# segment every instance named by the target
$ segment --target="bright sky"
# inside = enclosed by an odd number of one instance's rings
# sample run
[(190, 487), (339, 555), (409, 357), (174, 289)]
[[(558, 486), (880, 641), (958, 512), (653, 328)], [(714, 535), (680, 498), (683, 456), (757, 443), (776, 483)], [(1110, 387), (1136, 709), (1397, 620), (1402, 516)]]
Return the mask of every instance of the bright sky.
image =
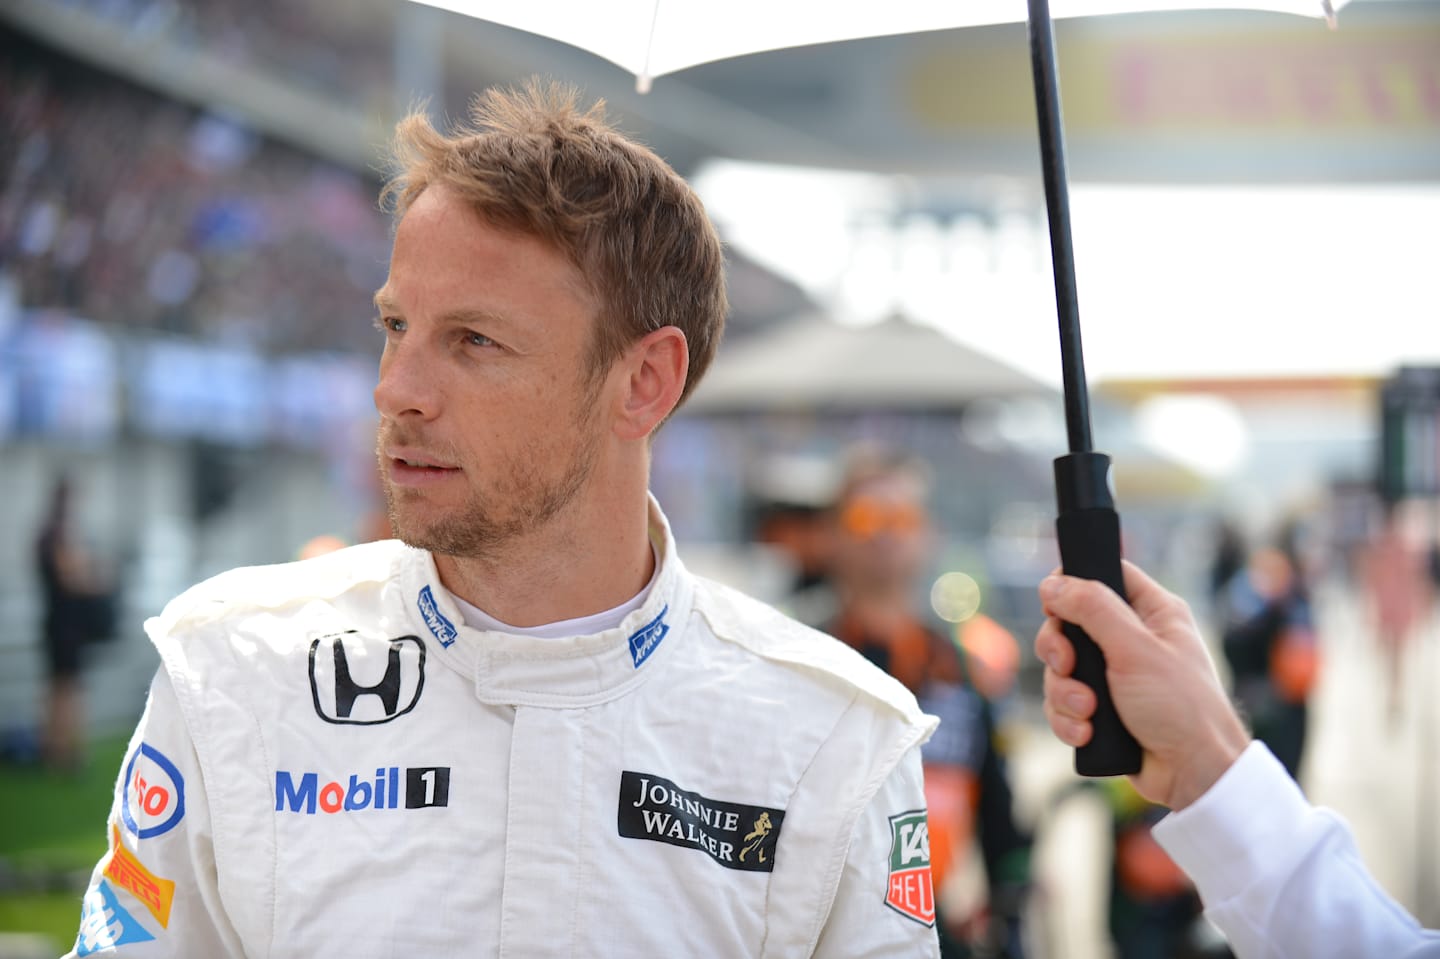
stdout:
[[(1440, 186), (1236, 188), (1106, 187), (1071, 184), (1071, 203), (1086, 367), (1090, 379), (1308, 374), (1381, 374), (1403, 363), (1440, 364), (1440, 302), (1433, 277), (1440, 246)], [(725, 162), (708, 167), (695, 182), (728, 242), (805, 287), (845, 322), (869, 322), (899, 308), (1052, 383), (1060, 383), (1047, 235), (1023, 219), (989, 233), (975, 223), (944, 232), (932, 223), (899, 229), (887, 225), (905, 184), (875, 176)]]

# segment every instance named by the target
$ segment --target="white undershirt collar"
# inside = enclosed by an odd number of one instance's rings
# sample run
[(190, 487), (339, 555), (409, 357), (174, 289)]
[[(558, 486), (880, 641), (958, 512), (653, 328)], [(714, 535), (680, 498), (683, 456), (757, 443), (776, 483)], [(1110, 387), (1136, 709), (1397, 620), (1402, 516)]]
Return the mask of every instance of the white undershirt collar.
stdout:
[(618, 626), (627, 615), (643, 605), (656, 581), (660, 571), (660, 560), (652, 544), (653, 571), (649, 582), (634, 596), (623, 603), (608, 610), (585, 616), (532, 627), (519, 627), (502, 622), (478, 607), (451, 593), (452, 598), (460, 611), (466, 625), (478, 630), (545, 639), (557, 639), (566, 637), (597, 634)]

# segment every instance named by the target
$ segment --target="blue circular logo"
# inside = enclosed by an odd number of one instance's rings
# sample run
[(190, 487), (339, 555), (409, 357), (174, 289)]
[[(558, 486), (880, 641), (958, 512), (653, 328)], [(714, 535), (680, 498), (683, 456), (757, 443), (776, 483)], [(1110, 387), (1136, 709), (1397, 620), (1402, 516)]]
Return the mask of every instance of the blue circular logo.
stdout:
[[(123, 780), (121, 812), (124, 825), (141, 840), (160, 835), (174, 828), (184, 816), (184, 780), (174, 764), (158, 750), (143, 741), (127, 765)], [(148, 823), (143, 828), (141, 822)]]

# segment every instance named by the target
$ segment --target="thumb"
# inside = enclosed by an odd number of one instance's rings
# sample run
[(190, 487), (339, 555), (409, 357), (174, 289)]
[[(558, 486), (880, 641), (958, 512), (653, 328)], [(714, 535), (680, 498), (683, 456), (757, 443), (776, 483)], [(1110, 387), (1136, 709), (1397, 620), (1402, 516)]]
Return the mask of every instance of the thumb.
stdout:
[(1039, 592), (1045, 612), (1049, 615), (1081, 627), (1101, 649), (1111, 663), (1145, 641), (1148, 632), (1136, 612), (1117, 593), (1100, 581), (1062, 575), (1050, 575), (1040, 585)]
[(1122, 560), (1122, 570), (1128, 602), (1140, 619), (1147, 621), (1166, 612), (1175, 597), (1161, 586), (1139, 567), (1127, 560)]

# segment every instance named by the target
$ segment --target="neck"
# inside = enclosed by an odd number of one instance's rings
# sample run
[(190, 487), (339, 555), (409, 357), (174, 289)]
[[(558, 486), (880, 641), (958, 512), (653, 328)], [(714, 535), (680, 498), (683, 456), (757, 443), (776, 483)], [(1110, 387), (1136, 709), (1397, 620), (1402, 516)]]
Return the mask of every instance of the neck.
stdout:
[(652, 575), (655, 561), (649, 538), (648, 500), (644, 473), (637, 482), (608, 482), (597, 473), (578, 498), (546, 525), (487, 557), (460, 557), (436, 554), (435, 560), (442, 584), (453, 593), (499, 620), (517, 627), (533, 627), (599, 613), (624, 603), (643, 589)]

